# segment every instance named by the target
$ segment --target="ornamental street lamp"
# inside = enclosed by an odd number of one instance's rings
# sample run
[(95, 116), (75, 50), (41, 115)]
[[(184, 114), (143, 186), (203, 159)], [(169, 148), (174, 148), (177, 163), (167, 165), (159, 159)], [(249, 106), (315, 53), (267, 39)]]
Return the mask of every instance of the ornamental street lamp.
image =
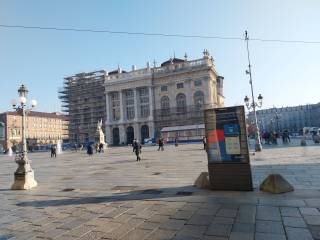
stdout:
[(32, 100), (30, 108), (26, 109), (27, 97), (28, 92), (27, 88), (23, 84), (18, 90), (19, 96), (19, 100), (18, 107), (15, 99), (11, 101), (12, 107), (21, 115), (22, 119), (22, 148), (19, 154), (15, 156), (15, 160), (18, 165), (18, 167), (14, 174), (14, 182), (11, 188), (13, 190), (27, 190), (37, 186), (37, 183), (34, 178), (34, 173), (27, 156), (26, 132), (26, 114), (30, 112), (37, 104), (37, 100)]
[(256, 108), (257, 107), (261, 108), (263, 98), (261, 94), (259, 94), (258, 98), (258, 102), (255, 101), (253, 87), (252, 76), (250, 60), (249, 49), (249, 39), (247, 31), (245, 31), (245, 38), (247, 45), (248, 66), (248, 70), (246, 70), (246, 74), (248, 74), (250, 78), (249, 84), (250, 82), (251, 90), (252, 101), (250, 104), (250, 100), (248, 96), (245, 96), (244, 101), (249, 111), (252, 109), (253, 110), (254, 118), (256, 129), (255, 139), (256, 141), (255, 145), (255, 149), (257, 152), (262, 150), (262, 146), (261, 144), (259, 128), (257, 119)]

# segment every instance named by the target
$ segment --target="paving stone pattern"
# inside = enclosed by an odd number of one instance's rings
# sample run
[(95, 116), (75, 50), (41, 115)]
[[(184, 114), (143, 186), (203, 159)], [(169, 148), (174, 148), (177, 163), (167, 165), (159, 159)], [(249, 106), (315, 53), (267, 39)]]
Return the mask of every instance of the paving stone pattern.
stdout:
[[(17, 166), (13, 158), (1, 154), (0, 183), (0, 240), (7, 239), (53, 239), (84, 240), (95, 239), (152, 240), (163, 239), (186, 240), (254, 240), (281, 239), (296, 240), (320, 239), (320, 146), (269, 147), (251, 157), (252, 172), (255, 190), (251, 192), (213, 191), (197, 189), (192, 185), (201, 171), (207, 171), (207, 162), (206, 155), (200, 144), (189, 144), (191, 145), (165, 146), (165, 151), (158, 152), (156, 147), (143, 147), (141, 162), (136, 162), (131, 147), (109, 148), (106, 152), (89, 157), (83, 152), (65, 152), (51, 159), (48, 153), (29, 153), (39, 186), (29, 191), (11, 191), (10, 186), (13, 181), (13, 174)], [(295, 191), (284, 194), (274, 195), (257, 191), (259, 184), (269, 173), (280, 173), (295, 187)]]

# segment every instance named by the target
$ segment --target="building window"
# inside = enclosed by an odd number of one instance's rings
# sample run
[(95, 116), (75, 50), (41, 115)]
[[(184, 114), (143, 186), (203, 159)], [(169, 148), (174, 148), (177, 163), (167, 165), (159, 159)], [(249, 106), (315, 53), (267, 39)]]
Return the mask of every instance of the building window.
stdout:
[(128, 120), (133, 119), (134, 119), (135, 115), (134, 102), (134, 94), (133, 90), (126, 90), (125, 93), (125, 97), (126, 111), (126, 115)]
[(167, 87), (168, 86), (164, 85), (162, 86), (161, 87), (161, 92), (166, 92), (167, 91)]
[(202, 84), (202, 80), (195, 80), (194, 83), (195, 86), (201, 86)]
[(170, 101), (168, 96), (163, 96), (161, 99), (161, 113), (165, 115), (169, 114), (170, 108)]
[(120, 97), (119, 92), (114, 92), (112, 93), (111, 94), (111, 100), (112, 116), (113, 120), (116, 121), (120, 119)]
[(196, 92), (195, 92), (193, 97), (194, 99), (194, 104), (197, 108), (201, 108), (203, 106), (204, 102), (204, 95), (202, 91), (198, 91)]
[(139, 94), (140, 106), (140, 116), (143, 118), (148, 117), (150, 115), (149, 102), (149, 93), (148, 88), (142, 88), (138, 90)]
[(141, 105), (140, 109), (141, 111), (141, 117), (143, 118), (148, 117), (150, 112), (149, 109), (149, 105)]
[(185, 112), (186, 110), (186, 98), (185, 94), (181, 93), (177, 95), (176, 99), (177, 111), (180, 112)]
[(176, 85), (178, 89), (184, 88), (184, 84), (182, 83), (177, 83), (177, 85)]

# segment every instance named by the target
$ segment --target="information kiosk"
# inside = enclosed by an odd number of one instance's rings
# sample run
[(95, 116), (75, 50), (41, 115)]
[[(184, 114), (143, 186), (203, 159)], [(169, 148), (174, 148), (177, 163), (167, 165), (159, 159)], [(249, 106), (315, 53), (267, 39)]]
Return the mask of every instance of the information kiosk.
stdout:
[(246, 129), (245, 115), (244, 106), (236, 106), (234, 107), (230, 107), (209, 109), (205, 110), (205, 127), (207, 142), (208, 168), (210, 183), (210, 188), (214, 190), (238, 190), (249, 191), (253, 190), (248, 145)]

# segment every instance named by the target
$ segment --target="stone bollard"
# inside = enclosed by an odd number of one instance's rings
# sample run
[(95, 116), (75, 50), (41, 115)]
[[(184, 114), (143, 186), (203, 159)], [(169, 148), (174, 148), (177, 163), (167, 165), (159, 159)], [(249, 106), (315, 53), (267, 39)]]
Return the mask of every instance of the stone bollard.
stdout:
[(289, 192), (294, 190), (294, 188), (284, 177), (279, 174), (269, 174), (260, 185), (260, 190), (264, 192), (268, 192), (277, 194), (280, 193), (284, 193)]
[(196, 180), (194, 184), (197, 187), (203, 189), (209, 189), (210, 187), (209, 176), (208, 172), (202, 172)]

